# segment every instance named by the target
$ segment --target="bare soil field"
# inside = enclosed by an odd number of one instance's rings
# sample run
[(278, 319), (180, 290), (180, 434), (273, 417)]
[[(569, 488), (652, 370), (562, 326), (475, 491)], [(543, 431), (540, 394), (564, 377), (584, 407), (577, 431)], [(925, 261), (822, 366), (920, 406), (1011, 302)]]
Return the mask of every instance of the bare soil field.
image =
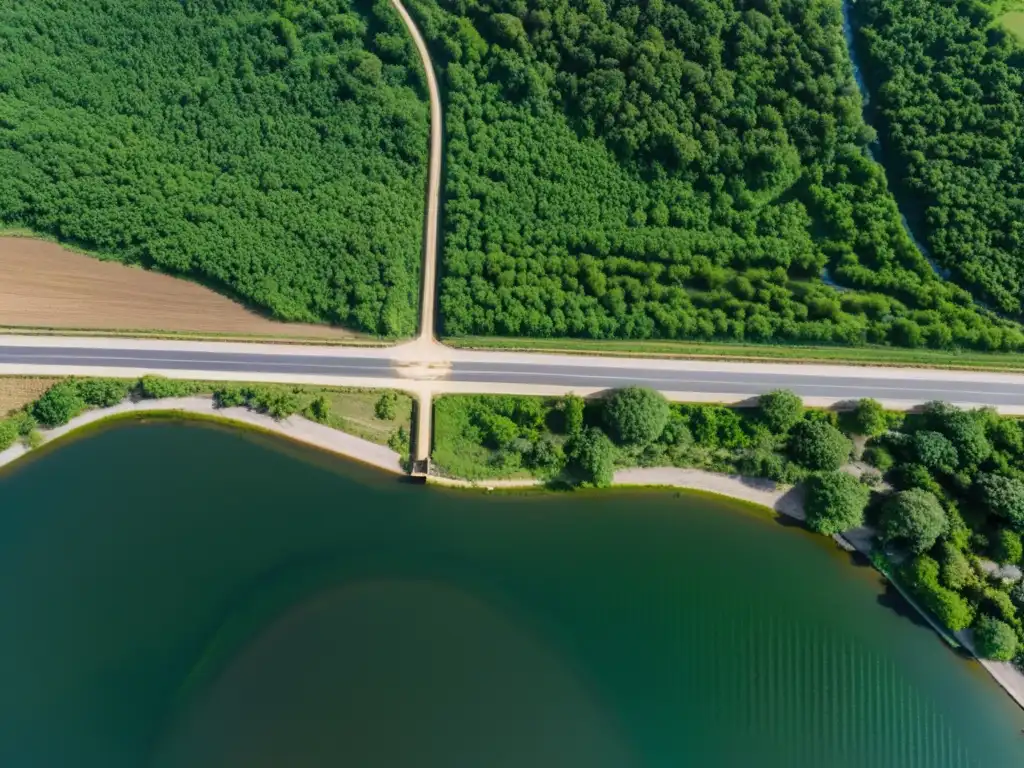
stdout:
[(0, 327), (40, 328), (113, 331), (161, 331), (178, 333), (233, 334), (345, 341), (369, 338), (343, 329), (317, 325), (282, 323), (267, 319), (204, 287), (178, 278), (71, 252), (54, 243), (23, 237), (0, 237)]
[(35, 400), (53, 384), (57, 382), (59, 378), (35, 377), (0, 377), (0, 420), (10, 413)]

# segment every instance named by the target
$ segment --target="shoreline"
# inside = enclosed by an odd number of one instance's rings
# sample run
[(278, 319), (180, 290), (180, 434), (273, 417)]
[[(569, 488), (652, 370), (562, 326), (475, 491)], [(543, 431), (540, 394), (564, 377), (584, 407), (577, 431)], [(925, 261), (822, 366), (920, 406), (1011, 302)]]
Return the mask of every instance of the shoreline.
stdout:
[[(216, 408), (211, 397), (195, 396), (124, 402), (110, 408), (89, 410), (60, 427), (41, 431), (44, 440), (40, 448), (92, 425), (121, 416), (143, 415), (158, 413), (213, 418), (221, 422), (253, 428), (301, 443), (399, 475), (405, 474), (399, 454), (389, 448), (296, 415), (278, 421), (269, 416), (251, 411), (244, 407)], [(34, 451), (19, 442), (0, 453), (0, 468), (9, 465)]]
[[(771, 480), (715, 473), (697, 469), (658, 467), (620, 469), (614, 473), (612, 487), (652, 487), (673, 488), (711, 494), (767, 508), (778, 514), (801, 522), (805, 522), (802, 493), (796, 488), (777, 484)], [(1020, 708), (1024, 710), (1024, 674), (1010, 663), (982, 659), (976, 654), (970, 630), (950, 632), (925, 611), (902, 585), (874, 565), (870, 557), (874, 531), (865, 526), (832, 537), (842, 549), (864, 555), (911, 607), (917, 611), (941, 640), (954, 649), (958, 646), (967, 651)], [(462, 488), (473, 488), (485, 491), (543, 486), (543, 482), (535, 479), (472, 481), (430, 476), (427, 483)]]
[[(216, 408), (211, 397), (195, 396), (124, 402), (110, 408), (89, 410), (59, 428), (42, 431), (43, 447), (90, 426), (114, 418), (157, 413), (215, 419), (220, 422), (251, 428), (285, 438), (401, 476), (407, 476), (400, 455), (389, 448), (295, 415), (279, 421), (243, 407)], [(805, 520), (802, 494), (797, 488), (777, 484), (771, 480), (715, 473), (697, 469), (655, 467), (620, 469), (614, 473), (612, 487), (672, 488), (711, 494), (756, 505), (801, 522)], [(1010, 663), (978, 659), (969, 632), (953, 633), (955, 637), (1017, 705), (1024, 709), (1024, 675)], [(544, 482), (534, 478), (471, 481), (431, 475), (427, 479), (428, 484), (486, 491), (505, 489), (543, 488)], [(841, 548), (870, 556), (873, 531), (865, 526), (833, 537)], [(891, 577), (882, 574), (945, 642), (949, 643), (948, 635)], [(19, 442), (0, 453), (0, 469), (34, 451)]]

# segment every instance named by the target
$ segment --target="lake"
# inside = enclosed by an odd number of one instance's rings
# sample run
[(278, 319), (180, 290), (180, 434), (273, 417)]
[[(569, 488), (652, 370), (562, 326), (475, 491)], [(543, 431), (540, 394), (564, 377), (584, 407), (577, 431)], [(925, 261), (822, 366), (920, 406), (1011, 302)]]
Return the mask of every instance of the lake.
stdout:
[(1024, 716), (980, 668), (947, 648), (867, 569), (830, 543), (740, 504), (695, 495), (655, 492), (491, 495), (418, 487), (274, 439), (211, 425), (159, 420), (116, 424), (46, 450), (0, 473), (0, 766), (119, 767), (379, 766), (617, 768), (636, 766), (866, 768), (1018, 767), (1024, 763)]

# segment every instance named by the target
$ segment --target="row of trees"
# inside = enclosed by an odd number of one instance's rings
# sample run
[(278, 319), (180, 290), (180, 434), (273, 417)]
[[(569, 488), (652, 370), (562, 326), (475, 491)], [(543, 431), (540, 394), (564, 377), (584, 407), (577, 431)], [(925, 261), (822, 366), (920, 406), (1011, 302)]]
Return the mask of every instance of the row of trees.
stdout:
[(1006, 349), (1024, 348), (1021, 329), (980, 313), (965, 290), (940, 280), (906, 236), (882, 170), (864, 151), (874, 133), (864, 124), (837, 3), (830, 0), (788, 0), (750, 5), (726, 0), (667, 0), (663, 2), (542, 0), (412, 0), (411, 6), (445, 75), (447, 145), (444, 261), (440, 297), (444, 333), (619, 338), (676, 338)]
[(1024, 52), (1009, 34), (998, 27), (990, 10), (980, 0), (859, 0), (853, 5), (865, 54), (866, 70), (879, 116), (884, 148), (912, 205), (919, 206), (926, 242), (935, 259), (985, 303), (1018, 316), (1024, 311)]
[(180, 0), (52, 0), (6, 0), (0, 12), (0, 227), (25, 227), (104, 256), (199, 279), (285, 320), (336, 323), (383, 335), (411, 334), (416, 326), (428, 117), (422, 71), (410, 40), (388, 0)]

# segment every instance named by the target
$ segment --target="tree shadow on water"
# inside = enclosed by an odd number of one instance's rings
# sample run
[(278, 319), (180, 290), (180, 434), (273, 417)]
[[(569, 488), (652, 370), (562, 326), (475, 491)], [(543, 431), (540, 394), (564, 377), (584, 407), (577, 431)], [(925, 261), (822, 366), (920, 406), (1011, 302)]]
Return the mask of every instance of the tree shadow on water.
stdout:
[(905, 599), (890, 581), (886, 580), (882, 594), (878, 596), (877, 601), (879, 605), (892, 611), (901, 618), (908, 619), (917, 626), (931, 629), (929, 622), (922, 616), (918, 610)]

